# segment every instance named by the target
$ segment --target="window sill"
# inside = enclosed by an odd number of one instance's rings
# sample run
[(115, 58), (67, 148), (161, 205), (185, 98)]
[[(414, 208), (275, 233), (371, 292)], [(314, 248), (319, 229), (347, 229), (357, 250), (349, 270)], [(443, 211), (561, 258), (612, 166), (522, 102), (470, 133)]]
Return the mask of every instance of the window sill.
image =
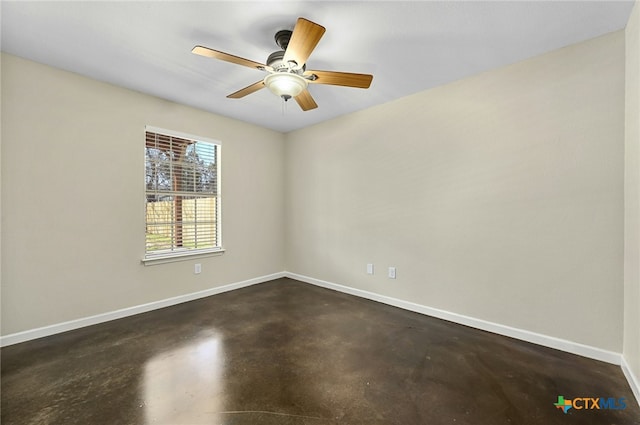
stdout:
[(225, 249), (220, 249), (213, 251), (202, 252), (188, 253), (175, 253), (164, 255), (160, 255), (149, 258), (144, 258), (140, 261), (146, 266), (191, 260), (206, 257), (216, 256), (220, 256), (224, 254)]

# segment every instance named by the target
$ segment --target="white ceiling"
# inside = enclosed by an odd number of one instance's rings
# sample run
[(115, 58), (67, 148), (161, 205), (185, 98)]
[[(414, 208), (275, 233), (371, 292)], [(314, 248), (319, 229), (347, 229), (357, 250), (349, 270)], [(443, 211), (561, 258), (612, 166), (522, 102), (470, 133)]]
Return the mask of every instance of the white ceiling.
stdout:
[[(628, 19), (634, 1), (385, 1), (262, 1), (258, 2), (230, 1), (52, 2), (1, 1), (2, 51), (134, 90), (283, 132), (294, 130), (351, 112), (363, 109), (623, 28)], [(283, 112), (282, 100), (264, 89), (237, 101), (225, 96), (265, 77), (260, 71), (192, 54), (190, 49), (198, 44), (263, 63), (271, 52), (279, 50), (272, 38), (278, 29), (292, 29), (297, 17), (304, 17), (326, 27), (326, 33), (307, 62), (307, 68), (373, 74), (373, 82), (369, 90), (312, 84), (310, 90), (320, 108), (302, 113), (295, 102), (288, 102)]]

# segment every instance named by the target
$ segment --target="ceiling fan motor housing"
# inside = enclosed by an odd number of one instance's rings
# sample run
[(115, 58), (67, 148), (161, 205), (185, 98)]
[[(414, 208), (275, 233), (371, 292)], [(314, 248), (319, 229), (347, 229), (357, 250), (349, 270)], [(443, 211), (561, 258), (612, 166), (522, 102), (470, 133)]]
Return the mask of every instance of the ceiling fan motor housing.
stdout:
[(285, 50), (273, 52), (267, 59), (266, 64), (270, 67), (276, 72), (288, 72), (298, 74), (302, 74), (306, 69), (306, 63), (300, 68), (294, 67), (295, 64), (286, 63), (283, 59), (285, 54)]

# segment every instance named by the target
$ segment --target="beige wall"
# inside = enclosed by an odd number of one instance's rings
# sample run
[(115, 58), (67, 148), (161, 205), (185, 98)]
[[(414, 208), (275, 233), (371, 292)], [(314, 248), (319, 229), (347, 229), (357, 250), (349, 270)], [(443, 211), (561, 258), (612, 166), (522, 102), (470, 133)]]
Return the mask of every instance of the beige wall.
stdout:
[[(2, 156), (2, 136), (1, 131), (2, 125), (1, 121), (2, 113), (2, 102), (0, 102), (0, 309), (2, 305), (2, 254), (2, 225), (3, 221), (2, 216)], [(0, 60), (0, 99), (1, 101), (2, 95), (2, 83), (1, 85), (2, 77), (2, 68), (1, 57)], [(0, 310), (0, 335), (2, 335), (2, 315)]]
[(625, 124), (625, 226), (624, 309), (624, 341), (623, 354), (637, 381), (640, 382), (640, 207), (640, 3), (636, 2), (632, 14), (625, 30), (626, 40), (626, 104), (625, 111), (626, 115)]
[[(9, 334), (181, 295), (282, 271), (284, 267), (283, 252), (283, 136), (278, 133), (92, 80), (73, 74), (2, 54), (2, 335)], [(222, 191), (223, 244), (227, 251), (223, 256), (144, 267), (140, 261), (144, 254), (144, 128), (146, 124), (221, 141), (223, 158)], [(202, 263), (202, 273), (194, 276), (193, 269), (196, 262)], [(91, 207), (110, 204), (110, 209)]]
[[(623, 288), (624, 45), (624, 32), (618, 32), (295, 132), (286, 135), (286, 255), (288, 271), (416, 303), (617, 352), (622, 351)], [(397, 266), (397, 280), (386, 278), (386, 267)], [(375, 263), (375, 276), (365, 275), (365, 264)]]
[[(623, 283), (624, 33), (619, 32), (286, 135), (133, 92), (2, 54), (2, 331), (3, 335), (172, 297), (285, 270), (385, 295), (618, 352), (622, 351)], [(226, 255), (202, 259), (203, 274), (193, 275), (193, 261), (145, 267), (139, 264), (144, 252), (143, 129), (146, 124), (218, 139), (223, 144), (223, 230)], [(627, 361), (639, 347), (633, 299), (627, 297), (625, 348)], [(87, 211), (86, 206), (109, 201), (114, 207), (109, 211)], [(386, 279), (387, 266), (398, 267), (398, 279)], [(377, 265), (374, 277), (363, 273), (367, 262)], [(625, 290), (639, 292), (627, 277)], [(626, 215), (634, 214), (633, 203), (626, 202)], [(626, 243), (638, 247), (627, 231)]]

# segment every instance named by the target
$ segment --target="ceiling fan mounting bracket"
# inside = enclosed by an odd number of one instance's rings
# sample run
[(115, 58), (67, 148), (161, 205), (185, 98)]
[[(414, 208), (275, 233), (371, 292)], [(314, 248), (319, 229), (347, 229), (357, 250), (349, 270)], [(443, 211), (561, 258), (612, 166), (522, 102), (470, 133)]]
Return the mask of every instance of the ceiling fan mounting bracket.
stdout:
[(276, 43), (283, 51), (287, 49), (292, 34), (292, 30), (280, 30), (275, 34), (274, 38)]

